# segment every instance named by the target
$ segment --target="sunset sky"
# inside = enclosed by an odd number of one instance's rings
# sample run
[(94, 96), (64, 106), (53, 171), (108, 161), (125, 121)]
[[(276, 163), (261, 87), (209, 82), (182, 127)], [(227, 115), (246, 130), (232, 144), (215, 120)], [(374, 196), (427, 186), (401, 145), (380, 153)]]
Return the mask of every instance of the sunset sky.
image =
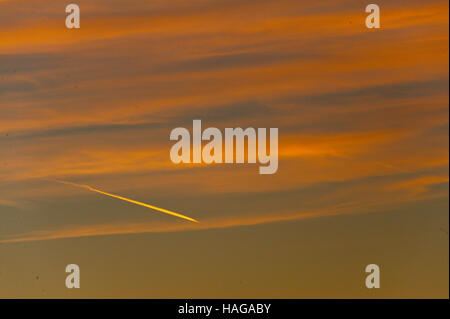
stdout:
[[(371, 1), (349, 0), (306, 1), (302, 0), (73, 0), (0, 0), (0, 298), (11, 298), (449, 298), (449, 1), (376, 1), (381, 11), (381, 29), (367, 29), (365, 7)], [(279, 128), (279, 163), (276, 175), (259, 175), (258, 164), (173, 164), (170, 159), (170, 131), (178, 126), (192, 130), (192, 119), (201, 119), (203, 127)], [(200, 221), (195, 223), (54, 180), (70, 181), (182, 214)], [(381, 270), (381, 289), (369, 290), (364, 286), (366, 264), (377, 263)], [(81, 270), (81, 289), (65, 288), (66, 264), (77, 263)], [(65, 7), (72, 2), (81, 8), (81, 29), (67, 29)]]

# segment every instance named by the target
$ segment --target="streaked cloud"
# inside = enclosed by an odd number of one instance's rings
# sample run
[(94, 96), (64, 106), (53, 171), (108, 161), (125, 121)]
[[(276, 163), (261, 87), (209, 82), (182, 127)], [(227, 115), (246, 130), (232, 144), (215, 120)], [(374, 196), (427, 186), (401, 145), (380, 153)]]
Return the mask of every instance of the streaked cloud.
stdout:
[[(365, 16), (361, 3), (353, 1), (212, 1), (128, 1), (125, 7), (122, 1), (79, 1), (82, 11), (82, 28), (74, 32), (64, 27), (64, 4), (56, 5), (51, 1), (32, 1), (0, 1), (0, 189), (0, 210), (13, 226), (0, 232), (0, 241), (5, 242), (114, 234), (219, 228), (342, 214), (382, 211), (397, 205), (414, 205), (415, 201), (446, 197), (445, 187), (448, 183), (448, 1), (383, 1), (383, 28), (378, 32), (367, 31), (363, 23)], [(276, 175), (262, 178), (252, 166), (174, 166), (169, 159), (169, 130), (179, 126), (191, 128), (193, 118), (201, 118), (204, 125), (219, 127), (280, 127), (280, 169)], [(131, 207), (113, 205), (107, 199), (43, 182), (42, 177), (67, 179), (173, 209), (183, 208), (189, 216), (201, 216), (203, 224), (191, 226), (158, 219), (149, 221)], [(16, 222), (31, 209), (37, 213), (28, 222)], [(17, 212), (20, 205), (27, 206), (27, 212)], [(63, 206), (66, 216), (57, 215)]]

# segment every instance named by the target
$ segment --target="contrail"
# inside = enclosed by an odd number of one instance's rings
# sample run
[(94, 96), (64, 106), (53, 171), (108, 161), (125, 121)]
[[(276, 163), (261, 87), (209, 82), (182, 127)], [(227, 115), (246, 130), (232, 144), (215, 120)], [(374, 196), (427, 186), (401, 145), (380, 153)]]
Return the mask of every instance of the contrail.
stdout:
[(66, 181), (58, 180), (51, 180), (53, 181), (82, 188), (105, 195), (119, 199), (125, 201), (142, 206), (155, 210), (174, 216), (194, 222), (198, 223), (198, 221), (194, 219), (174, 212), (161, 208), (155, 206), (140, 202), (130, 199), (117, 195), (105, 192), (91, 187), (87, 185), (78, 184)]

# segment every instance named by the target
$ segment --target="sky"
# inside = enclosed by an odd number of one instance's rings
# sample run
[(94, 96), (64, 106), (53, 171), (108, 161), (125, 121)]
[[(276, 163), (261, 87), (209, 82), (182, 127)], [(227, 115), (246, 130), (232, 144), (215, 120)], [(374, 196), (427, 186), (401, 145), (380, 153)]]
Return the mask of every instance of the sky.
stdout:
[[(125, 1), (75, 0), (81, 11), (81, 29), (66, 29), (65, 2), (50, 0), (0, 0), (0, 298), (448, 298), (449, 294), (449, 187), (449, 24), (448, 1), (380, 1), (381, 29), (366, 29), (365, 1), (233, 0), (135, 0)], [(201, 118), (203, 127), (279, 128), (278, 172), (272, 175), (258, 175), (258, 164), (173, 164), (170, 159), (170, 131), (178, 126), (192, 130), (192, 120)], [(195, 223), (55, 180), (72, 182), (173, 211), (199, 221)], [(65, 266), (71, 262), (81, 266), (81, 289), (65, 288)], [(381, 267), (381, 289), (365, 288), (365, 266), (374, 263)]]

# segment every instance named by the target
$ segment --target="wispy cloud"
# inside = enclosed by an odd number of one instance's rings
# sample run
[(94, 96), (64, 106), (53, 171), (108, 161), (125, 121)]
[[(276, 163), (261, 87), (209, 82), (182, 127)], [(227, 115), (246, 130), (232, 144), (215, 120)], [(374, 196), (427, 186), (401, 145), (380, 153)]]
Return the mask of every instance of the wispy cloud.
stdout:
[[(0, 1), (0, 110), (0, 211), (11, 220), (20, 216), (12, 207), (31, 200), (36, 213), (30, 224), (18, 223), (0, 236), (4, 240), (46, 239), (96, 235), (226, 227), (325, 215), (343, 203), (358, 203), (353, 207), (343, 205), (339, 213), (381, 210), (397, 203), (448, 196), (444, 189), (448, 182), (448, 1), (383, 1), (383, 28), (375, 33), (364, 28), (365, 13), (359, 1), (218, 1), (214, 0), (141, 1), (103, 1), (82, 0), (82, 29), (68, 31), (64, 26), (64, 4), (56, 6), (51, 0), (40, 1), (38, 6), (29, 6), (32, 0)], [(277, 175), (261, 178), (251, 166), (174, 166), (169, 159), (169, 130), (179, 126), (190, 127), (193, 118), (201, 118), (205, 125), (219, 127), (278, 127), (280, 132), (279, 151), (280, 163)], [(162, 224), (160, 220), (134, 220), (145, 217), (120, 213), (111, 220), (109, 201), (94, 200), (83, 191), (40, 182), (41, 178), (73, 180), (144, 202), (171, 204), (174, 208), (201, 219), (201, 225)], [(53, 215), (57, 211), (71, 211), (63, 203), (72, 201), (82, 203), (81, 214)], [(120, 210), (135, 212), (131, 204)], [(264, 202), (262, 209), (251, 206)], [(168, 193), (178, 200), (167, 199)]]

